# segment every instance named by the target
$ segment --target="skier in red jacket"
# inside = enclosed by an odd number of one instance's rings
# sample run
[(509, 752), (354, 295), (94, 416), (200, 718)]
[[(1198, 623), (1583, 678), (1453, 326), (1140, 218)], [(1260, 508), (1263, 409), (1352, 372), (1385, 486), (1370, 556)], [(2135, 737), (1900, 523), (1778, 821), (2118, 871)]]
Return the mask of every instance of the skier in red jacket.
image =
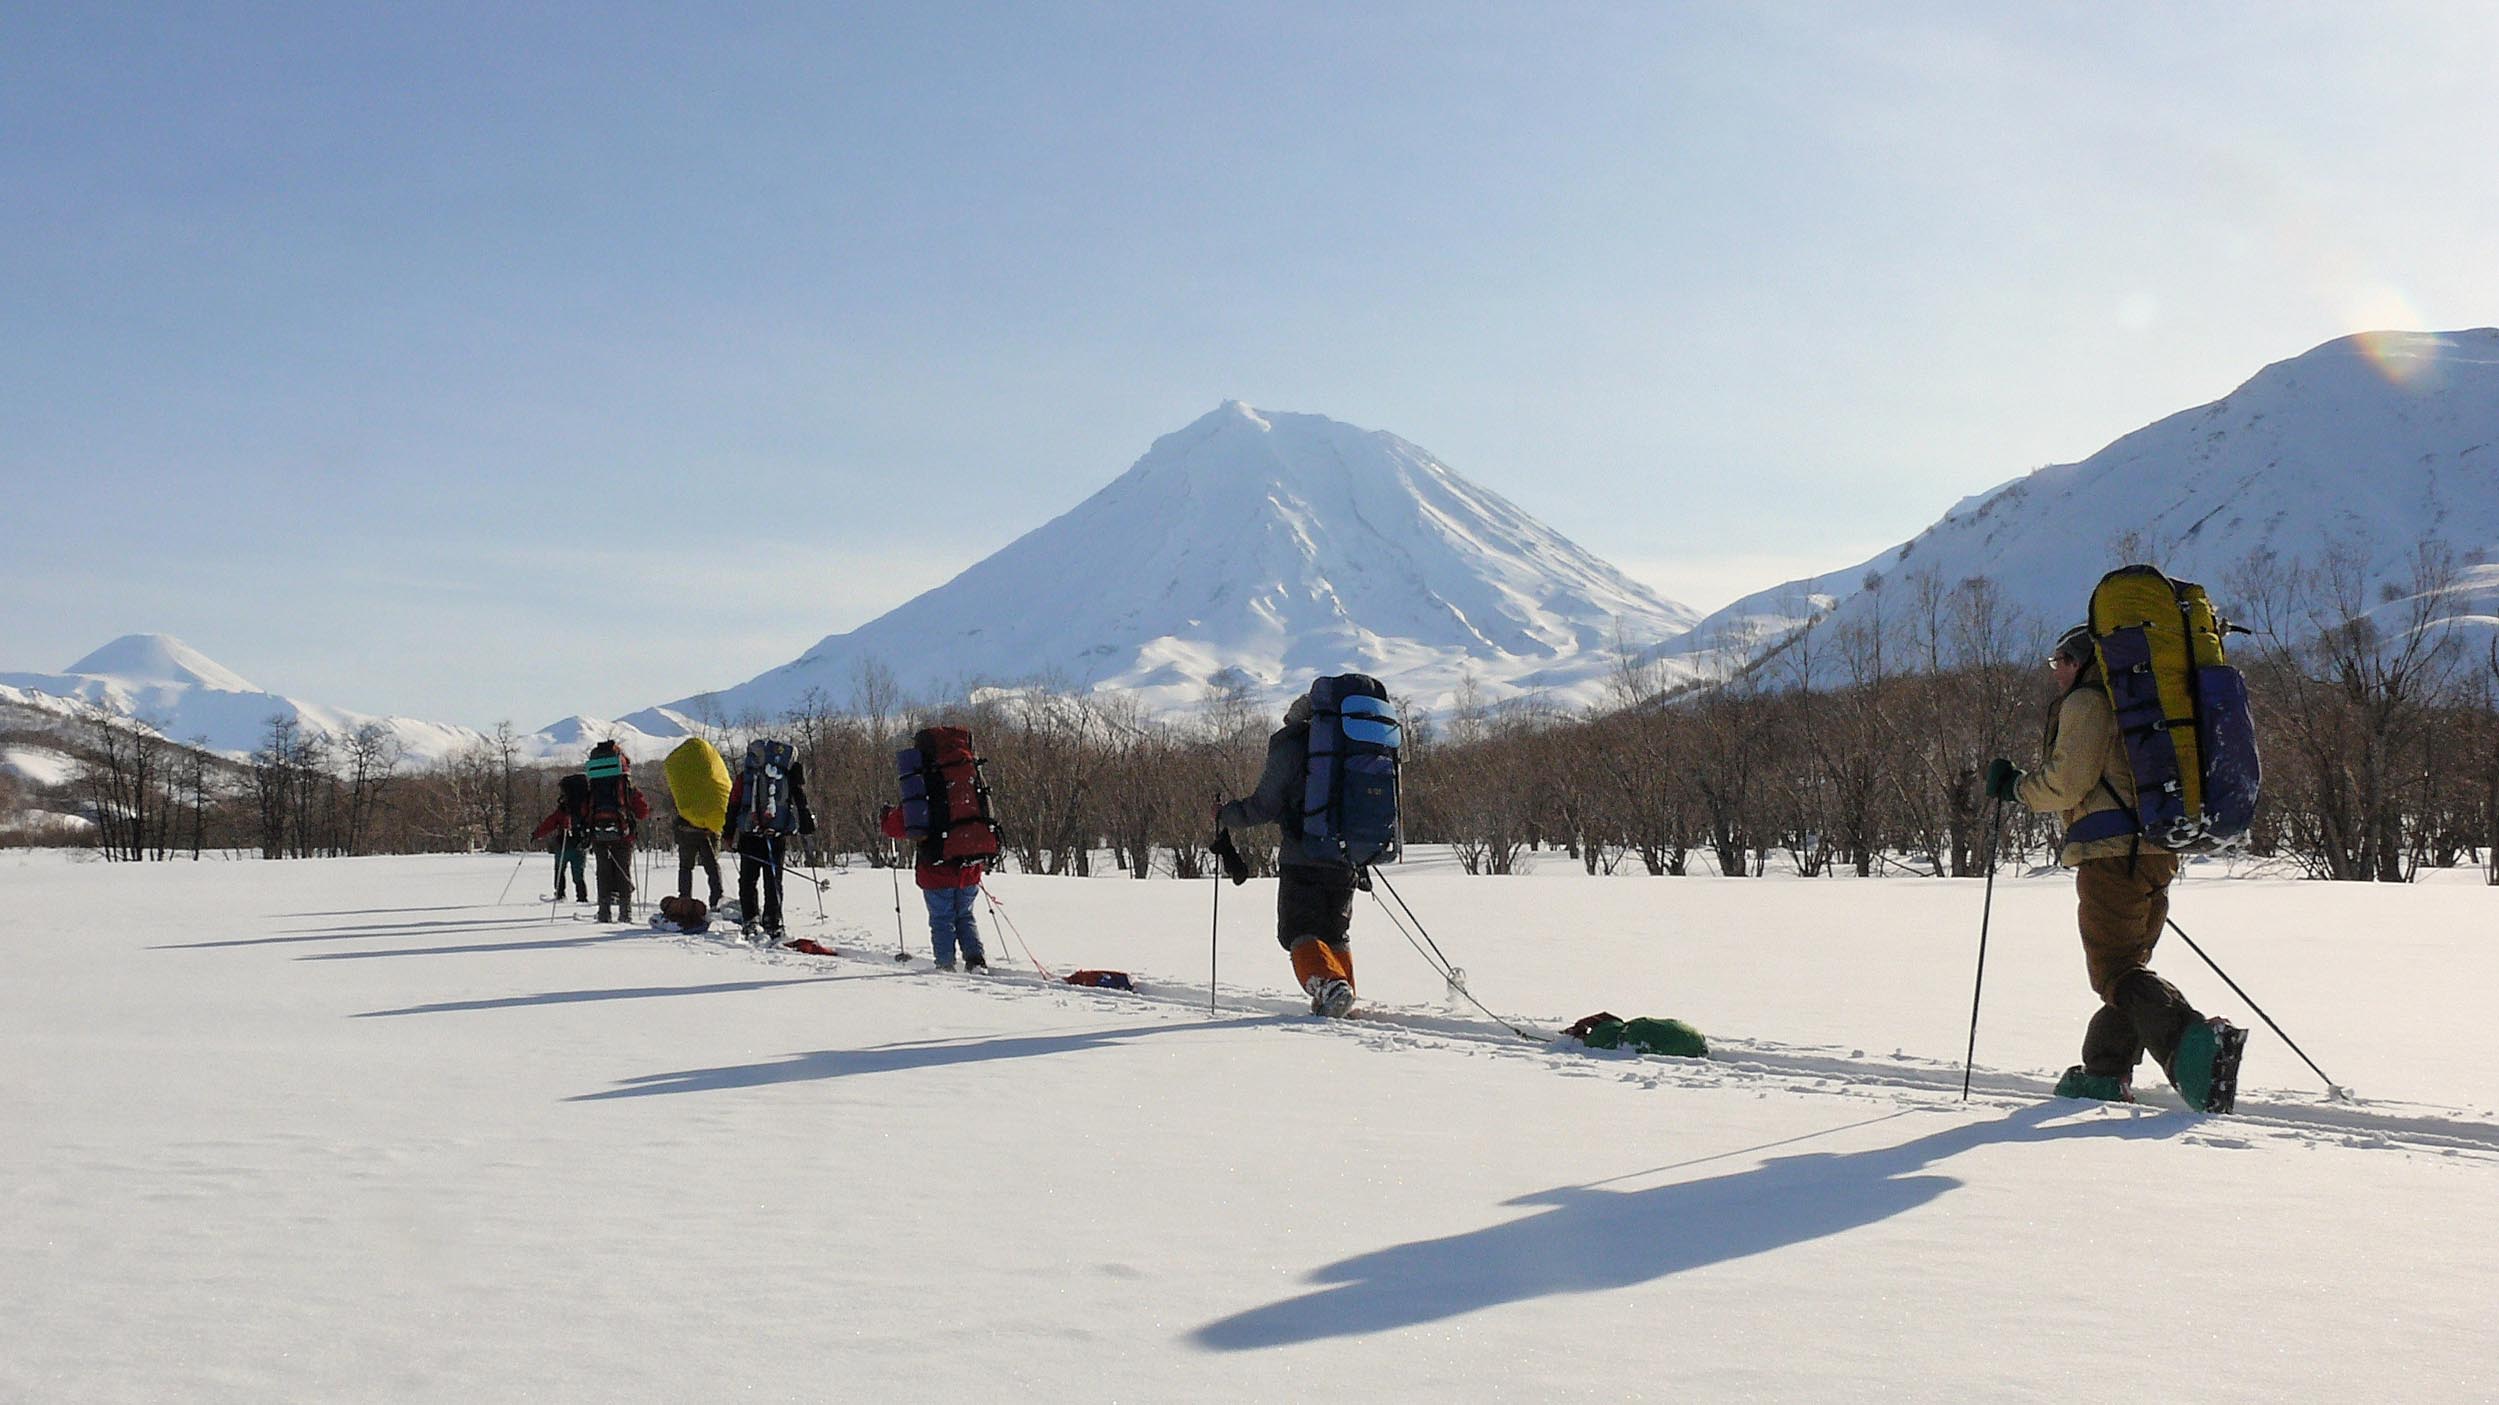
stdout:
[[(919, 842), (915, 879), (928, 909), (933, 952), (939, 969), (955, 970), (959, 948), (963, 970), (984, 972), (988, 969), (974, 911), (985, 869), (978, 860), (949, 860), (943, 857), (943, 838), (934, 836)], [(907, 839), (901, 808), (888, 805), (880, 814), (880, 828), (887, 837), (899, 840)]]

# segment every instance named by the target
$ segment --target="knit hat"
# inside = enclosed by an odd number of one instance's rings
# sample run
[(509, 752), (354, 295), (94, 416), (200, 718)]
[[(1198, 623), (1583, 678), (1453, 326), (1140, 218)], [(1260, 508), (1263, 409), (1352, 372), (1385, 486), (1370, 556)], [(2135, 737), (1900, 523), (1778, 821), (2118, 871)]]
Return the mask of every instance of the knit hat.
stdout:
[(2088, 623), (2071, 626), (2060, 635), (2050, 653), (2050, 659), (2067, 659), (2077, 663), (2088, 663), (2093, 655), (2094, 636)]

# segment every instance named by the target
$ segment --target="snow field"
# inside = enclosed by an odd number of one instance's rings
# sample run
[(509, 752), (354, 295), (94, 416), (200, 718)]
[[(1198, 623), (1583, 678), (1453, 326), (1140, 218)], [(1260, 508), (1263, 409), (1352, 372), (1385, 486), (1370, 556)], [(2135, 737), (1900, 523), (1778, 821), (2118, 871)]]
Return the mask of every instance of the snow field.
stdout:
[[(1144, 998), (930, 972), (916, 894), (902, 893), (914, 965), (897, 966), (887, 876), (858, 870), (790, 896), (796, 929), (864, 954), (828, 961), (591, 923), (527, 900), (549, 868), (486, 857), (114, 866), (0, 853), (0, 880), (27, 919), (0, 949), (0, 1126), (0, 1398), (40, 1400), (946, 1400), (1953, 1399), (2389, 1397), (2487, 1400), (2499, 1370), (2486, 1308), (2498, 1299), (2499, 1079), (2487, 1020), (2499, 893), (2455, 883), (2397, 890), (2190, 877), (2177, 916), (2364, 1105), (2331, 1110), (2298, 1060), (2260, 1028), (2237, 1119), (2043, 1101), (2088, 1016), (2065, 879), (2000, 879), (1979, 1045), (1979, 1097), (1957, 1102), (1980, 893), (1975, 883), (1394, 877), (1488, 1005), (1543, 1028), (1601, 1007), (1693, 1019), (1718, 1045), (1712, 1064), (1558, 1051), (1449, 1011), (1439, 982), (1366, 901), (1355, 922), (1368, 1019), (1329, 1025), (1294, 1013), (1266, 884), (1224, 890), (1221, 1006), (1204, 1008), (1209, 883), (998, 878), (995, 890), (1045, 963), (1130, 969)], [(2253, 1022), (2189, 953), (2165, 949), (2162, 968), (2202, 1005)], [(1024, 958), (984, 912), (994, 962)]]

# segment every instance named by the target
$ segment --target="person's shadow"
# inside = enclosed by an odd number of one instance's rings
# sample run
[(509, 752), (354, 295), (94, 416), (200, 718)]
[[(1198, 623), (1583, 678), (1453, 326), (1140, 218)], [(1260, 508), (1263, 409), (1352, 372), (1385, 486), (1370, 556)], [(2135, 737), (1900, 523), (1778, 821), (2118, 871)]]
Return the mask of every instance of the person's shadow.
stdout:
[(567, 1102), (593, 1102), (740, 1089), (787, 1083), (885, 1074), (1000, 1060), (1050, 1056), (1125, 1046), (1135, 1040), (1158, 1035), (1198, 1033), (1280, 1023), (1275, 1016), (1244, 1015), (1174, 1024), (1155, 1024), (973, 1039), (932, 1039), (855, 1049), (811, 1051), (768, 1062), (682, 1070), (634, 1076), (615, 1088), (568, 1097)]
[(1406, 1327), (1539, 1296), (1615, 1289), (1852, 1230), (1919, 1207), (1963, 1183), (1952, 1176), (1915, 1173), (1940, 1160), (1981, 1145), (2078, 1137), (2159, 1138), (2185, 1130), (2195, 1119), (2169, 1114), (2047, 1123), (2077, 1110), (2071, 1102), (2025, 1107), (2000, 1120), (1963, 1124), (1894, 1146), (1846, 1154), (1813, 1153), (1775, 1158), (1751, 1170), (1627, 1192), (1580, 1184), (1535, 1193), (1507, 1203), (1543, 1207), (1542, 1212), (1453, 1236), (1404, 1244), (1356, 1256), (1315, 1271), (1313, 1281), (1335, 1285), (1216, 1320), (1190, 1334), (1198, 1346), (1239, 1351)]

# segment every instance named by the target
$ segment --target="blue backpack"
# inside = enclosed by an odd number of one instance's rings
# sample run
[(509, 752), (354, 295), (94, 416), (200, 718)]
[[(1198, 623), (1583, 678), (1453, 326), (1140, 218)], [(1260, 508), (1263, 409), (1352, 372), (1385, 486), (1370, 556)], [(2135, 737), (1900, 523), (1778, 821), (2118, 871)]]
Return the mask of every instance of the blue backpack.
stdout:
[(750, 742), (743, 763), (744, 807), (738, 820), (740, 832), (790, 835), (798, 829), (798, 822), (790, 792), (790, 775), (795, 763), (795, 749), (786, 741), (764, 739)]
[(1368, 675), (1348, 674), (1315, 679), (1309, 694), (1312, 707), (1300, 832), (1305, 851), (1312, 857), (1359, 869), (1374, 863), (1396, 861), (1401, 851), (1398, 805), (1401, 728), (1388, 703), (1385, 687)]

